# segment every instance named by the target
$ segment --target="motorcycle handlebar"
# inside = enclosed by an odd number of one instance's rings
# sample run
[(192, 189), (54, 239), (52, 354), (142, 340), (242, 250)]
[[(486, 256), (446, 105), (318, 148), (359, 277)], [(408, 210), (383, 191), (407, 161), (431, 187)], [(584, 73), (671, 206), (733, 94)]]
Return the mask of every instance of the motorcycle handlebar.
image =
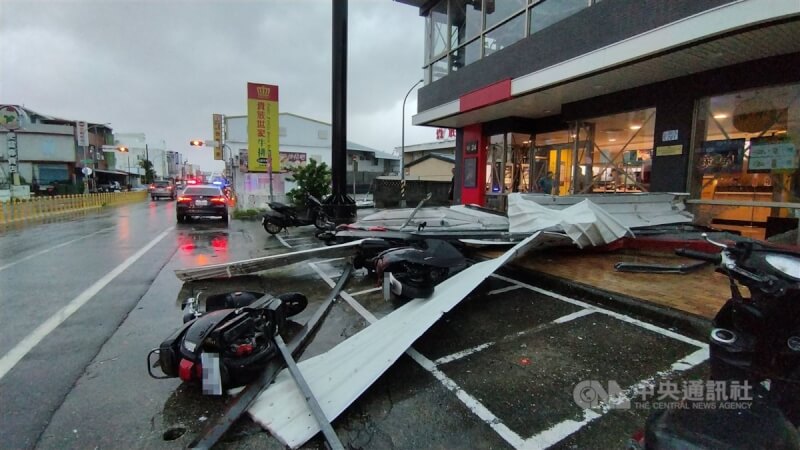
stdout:
[(718, 265), (721, 261), (721, 253), (710, 253), (689, 249), (685, 249), (681, 248), (675, 250), (675, 254), (693, 259), (711, 262)]

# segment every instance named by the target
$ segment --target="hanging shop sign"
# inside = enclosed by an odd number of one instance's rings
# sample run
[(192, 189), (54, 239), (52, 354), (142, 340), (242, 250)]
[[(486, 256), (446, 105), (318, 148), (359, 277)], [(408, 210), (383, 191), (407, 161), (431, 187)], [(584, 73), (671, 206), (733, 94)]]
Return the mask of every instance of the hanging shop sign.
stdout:
[(216, 143), (213, 148), (214, 156), (214, 160), (223, 160), (222, 135), (222, 126), (223, 116), (220, 114), (212, 114), (213, 130), (213, 138)]
[(278, 86), (265, 84), (247, 83), (248, 109), (248, 172), (257, 172), (276, 171), (280, 170), (279, 149)]
[(307, 162), (307, 154), (298, 152), (280, 152), (280, 167), (284, 170), (288, 170), (299, 167), (303, 165)]

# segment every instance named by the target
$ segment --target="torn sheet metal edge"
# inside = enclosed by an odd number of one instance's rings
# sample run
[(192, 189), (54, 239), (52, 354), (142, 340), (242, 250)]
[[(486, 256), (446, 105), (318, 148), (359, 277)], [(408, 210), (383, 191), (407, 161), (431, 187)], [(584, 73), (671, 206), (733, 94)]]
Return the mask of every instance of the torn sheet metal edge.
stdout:
[(580, 248), (607, 244), (625, 235), (633, 235), (630, 229), (607, 212), (587, 199), (561, 210), (552, 209), (534, 202), (524, 199), (521, 194), (515, 193), (508, 196), (510, 231), (517, 233), (556, 228), (562, 230), (573, 239)]
[[(444, 314), (454, 307), (488, 277), (508, 261), (535, 247), (549, 246), (555, 241), (562, 245), (564, 236), (535, 233), (497, 258), (475, 264), (438, 285), (430, 299), (414, 299), (327, 352), (302, 362), (299, 365), (310, 387), (315, 393), (326, 416), (332, 420), (340, 414), (373, 383), (426, 331)], [(285, 445), (296, 448), (306, 442), (318, 432), (319, 428), (308, 410), (302, 393), (298, 390), (289, 373), (284, 371), (277, 377), (273, 386), (262, 393), (249, 410), (254, 420), (266, 428)]]
[(191, 281), (212, 278), (220, 278), (244, 275), (304, 261), (311, 257), (332, 256), (344, 256), (349, 255), (353, 248), (361, 244), (364, 239), (334, 245), (278, 254), (221, 264), (208, 265), (195, 268), (179, 269), (174, 271), (176, 276), (182, 281)]
[(685, 193), (617, 193), (615, 194), (582, 194), (566, 196), (555, 196), (536, 194), (519, 194), (523, 200), (539, 204), (552, 209), (561, 210), (574, 205), (588, 199), (605, 211), (616, 218), (627, 227), (632, 228), (654, 226), (667, 224), (690, 223), (694, 222), (694, 216), (686, 208), (685, 200), (689, 195)]

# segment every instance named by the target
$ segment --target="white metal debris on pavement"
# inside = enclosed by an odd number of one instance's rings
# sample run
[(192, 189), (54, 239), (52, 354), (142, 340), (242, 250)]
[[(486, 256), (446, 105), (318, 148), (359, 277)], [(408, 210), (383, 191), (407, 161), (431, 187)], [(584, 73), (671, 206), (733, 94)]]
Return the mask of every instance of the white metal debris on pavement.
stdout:
[(301, 250), (293, 252), (273, 255), (221, 264), (207, 265), (199, 267), (175, 270), (175, 274), (181, 281), (190, 281), (214, 278), (228, 278), (257, 272), (300, 262), (306, 261), (310, 258), (319, 257), (333, 257), (346, 256), (352, 254), (353, 248), (358, 246), (365, 240), (357, 240), (351, 242), (323, 247)]
[(569, 236), (578, 247), (596, 246), (611, 242), (627, 234), (633, 235), (629, 228), (605, 211), (600, 207), (587, 199), (561, 210), (553, 209), (525, 199), (518, 192), (508, 195), (509, 232), (518, 233), (532, 232), (538, 230), (560, 230)]
[[(531, 249), (563, 244), (563, 235), (537, 232), (516, 245), (497, 258), (475, 264), (438, 285), (430, 299), (414, 299), (327, 352), (299, 363), (299, 367), (328, 419), (335, 419), (392, 365), (423, 334), (444, 314), (454, 307), (488, 277), (510, 260)], [(266, 428), (285, 445), (297, 448), (319, 432), (319, 427), (308, 409), (304, 398), (286, 370), (276, 377), (274, 384), (260, 395), (249, 411), (254, 420)], [(615, 236), (601, 235), (612, 240), (622, 237), (627, 229), (610, 228), (622, 232)], [(587, 238), (578, 236), (582, 241)]]

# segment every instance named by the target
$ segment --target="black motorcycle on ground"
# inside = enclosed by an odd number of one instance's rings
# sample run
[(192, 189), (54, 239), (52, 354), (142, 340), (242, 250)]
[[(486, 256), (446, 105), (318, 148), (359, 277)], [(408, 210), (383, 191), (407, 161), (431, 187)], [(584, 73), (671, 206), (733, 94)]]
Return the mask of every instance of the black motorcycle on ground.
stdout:
[(306, 194), (305, 199), (305, 210), (299, 210), (295, 207), (278, 202), (268, 202), (270, 210), (266, 212), (262, 218), (262, 224), (267, 232), (274, 235), (286, 228), (300, 226), (313, 225), (320, 230), (325, 230), (332, 229), (334, 226), (326, 213), (320, 200), (310, 194)]
[(426, 239), (413, 242), (398, 243), (387, 239), (367, 239), (361, 244), (353, 262), (354, 268), (364, 268), (374, 273), (383, 286), (384, 299), (388, 301), (429, 297), (434, 291), (436, 285), (467, 267), (467, 260), (455, 247), (446, 241), (435, 239)]
[[(198, 385), (202, 384), (205, 392), (207, 384), (211, 383), (219, 389), (215, 394), (221, 394), (223, 389), (244, 385), (252, 381), (279, 352), (273, 338), (278, 334), (284, 334), (287, 328), (287, 318), (296, 315), (307, 307), (307, 298), (299, 293), (286, 293), (275, 297), (269, 294), (250, 292), (235, 292), (208, 297), (204, 302), (204, 308), (200, 308), (196, 299), (192, 298), (184, 302), (184, 324), (148, 354), (148, 372), (152, 378), (173, 378), (178, 377), (186, 383)], [(154, 373), (153, 368), (159, 368), (163, 374)]]
[[(676, 250), (679, 255), (715, 263), (719, 272), (730, 278), (731, 297), (716, 315), (710, 335), (710, 378), (730, 384), (752, 386), (752, 401), (747, 409), (728, 408), (722, 403), (713, 409), (687, 408), (658, 410), (650, 415), (643, 433), (638, 433), (632, 441), (632, 448), (656, 449), (769, 448), (796, 449), (800, 447), (797, 427), (800, 423), (800, 254), (755, 242), (739, 242), (731, 247), (705, 239), (721, 248), (719, 255), (687, 250)], [(740, 286), (747, 287), (748, 296), (743, 295)]]

